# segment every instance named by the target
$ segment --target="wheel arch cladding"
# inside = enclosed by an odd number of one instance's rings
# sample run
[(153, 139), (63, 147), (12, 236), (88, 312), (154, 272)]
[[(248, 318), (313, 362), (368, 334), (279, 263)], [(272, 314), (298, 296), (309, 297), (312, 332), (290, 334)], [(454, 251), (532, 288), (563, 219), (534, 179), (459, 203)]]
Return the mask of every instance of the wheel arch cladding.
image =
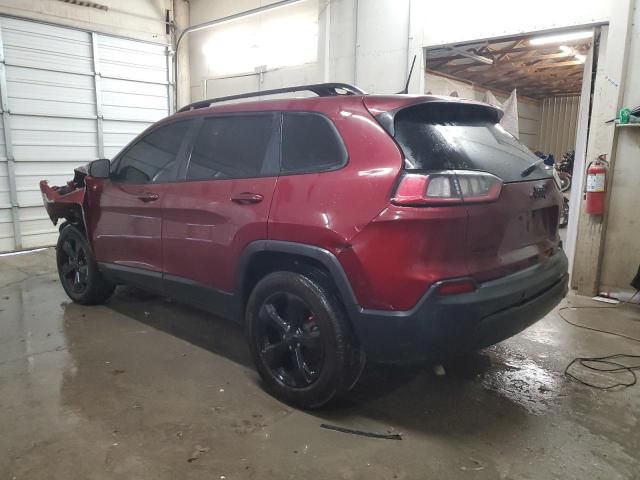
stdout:
[(325, 249), (311, 245), (284, 241), (266, 240), (254, 241), (246, 247), (240, 259), (236, 281), (236, 292), (239, 302), (239, 308), (243, 311), (248, 297), (256, 283), (267, 274), (279, 270), (287, 270), (305, 274), (305, 269), (314, 268), (325, 274), (327, 279), (335, 288), (349, 317), (356, 313), (359, 309), (354, 293), (343, 269), (335, 255)]

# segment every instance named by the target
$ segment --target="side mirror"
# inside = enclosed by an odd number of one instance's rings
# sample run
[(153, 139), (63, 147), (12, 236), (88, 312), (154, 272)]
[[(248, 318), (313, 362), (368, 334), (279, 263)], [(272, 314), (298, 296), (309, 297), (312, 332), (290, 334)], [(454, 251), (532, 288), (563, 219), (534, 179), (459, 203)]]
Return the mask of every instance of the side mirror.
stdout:
[(98, 178), (109, 178), (110, 174), (110, 168), (111, 164), (109, 160), (103, 158), (90, 162), (88, 170), (88, 174), (93, 177)]

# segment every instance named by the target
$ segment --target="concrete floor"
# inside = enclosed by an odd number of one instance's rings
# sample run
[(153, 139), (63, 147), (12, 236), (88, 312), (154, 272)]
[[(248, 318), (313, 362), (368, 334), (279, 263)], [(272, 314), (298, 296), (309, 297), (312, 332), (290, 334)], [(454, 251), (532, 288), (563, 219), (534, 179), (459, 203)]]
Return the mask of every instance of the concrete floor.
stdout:
[[(563, 323), (555, 313), (520, 335), (497, 346), (446, 365), (446, 377), (435, 376), (430, 369), (370, 368), (351, 396), (326, 410), (308, 413), (289, 408), (264, 393), (250, 362), (241, 332), (229, 324), (188, 307), (122, 287), (107, 306), (83, 307), (70, 303), (56, 279), (53, 250), (0, 259), (0, 479), (237, 479), (241, 478), (380, 479), (468, 478), (472, 479), (637, 478), (640, 473), (640, 386), (616, 392), (602, 392), (567, 381), (561, 372), (575, 355), (603, 355), (619, 352), (640, 353), (640, 344), (575, 328)], [(586, 310), (565, 312), (574, 320), (640, 337), (640, 310), (626, 306), (610, 311)], [(402, 441), (365, 438), (321, 429), (322, 422), (370, 431), (402, 433)], [(582, 306), (596, 302), (572, 296), (569, 303)]]

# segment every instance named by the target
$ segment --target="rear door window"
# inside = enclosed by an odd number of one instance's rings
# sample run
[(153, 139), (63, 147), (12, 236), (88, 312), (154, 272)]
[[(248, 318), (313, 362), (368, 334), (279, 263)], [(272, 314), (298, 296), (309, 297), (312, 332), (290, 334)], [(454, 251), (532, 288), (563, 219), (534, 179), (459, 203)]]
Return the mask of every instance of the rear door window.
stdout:
[(186, 175), (187, 180), (226, 179), (274, 176), (278, 174), (279, 166), (279, 114), (246, 114), (205, 118), (195, 139)]
[(405, 169), (431, 171), (456, 169), (463, 170), (476, 170), (491, 173), (499, 177), (505, 182), (527, 181), (550, 178), (551, 172), (544, 169), (544, 165), (540, 165), (523, 177), (521, 173), (540, 159), (498, 124), (496, 115), (492, 110), (482, 106), (466, 105), (428, 104), (406, 108), (396, 114), (394, 123), (395, 139), (401, 147), (405, 156)]
[(282, 165), (282, 173), (307, 173), (331, 170), (339, 168), (347, 162), (347, 152), (340, 136), (331, 121), (322, 115), (308, 112), (283, 113)]

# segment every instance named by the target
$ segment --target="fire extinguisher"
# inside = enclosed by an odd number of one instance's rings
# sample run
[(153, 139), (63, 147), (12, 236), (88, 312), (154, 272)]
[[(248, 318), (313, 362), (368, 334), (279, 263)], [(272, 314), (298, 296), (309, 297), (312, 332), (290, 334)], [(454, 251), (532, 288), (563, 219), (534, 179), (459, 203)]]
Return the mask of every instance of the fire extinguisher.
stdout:
[(587, 173), (585, 194), (586, 200), (586, 213), (590, 215), (603, 215), (604, 211), (606, 192), (606, 178), (608, 167), (608, 163), (606, 160), (606, 154), (602, 154), (594, 161), (590, 162), (587, 168)]

